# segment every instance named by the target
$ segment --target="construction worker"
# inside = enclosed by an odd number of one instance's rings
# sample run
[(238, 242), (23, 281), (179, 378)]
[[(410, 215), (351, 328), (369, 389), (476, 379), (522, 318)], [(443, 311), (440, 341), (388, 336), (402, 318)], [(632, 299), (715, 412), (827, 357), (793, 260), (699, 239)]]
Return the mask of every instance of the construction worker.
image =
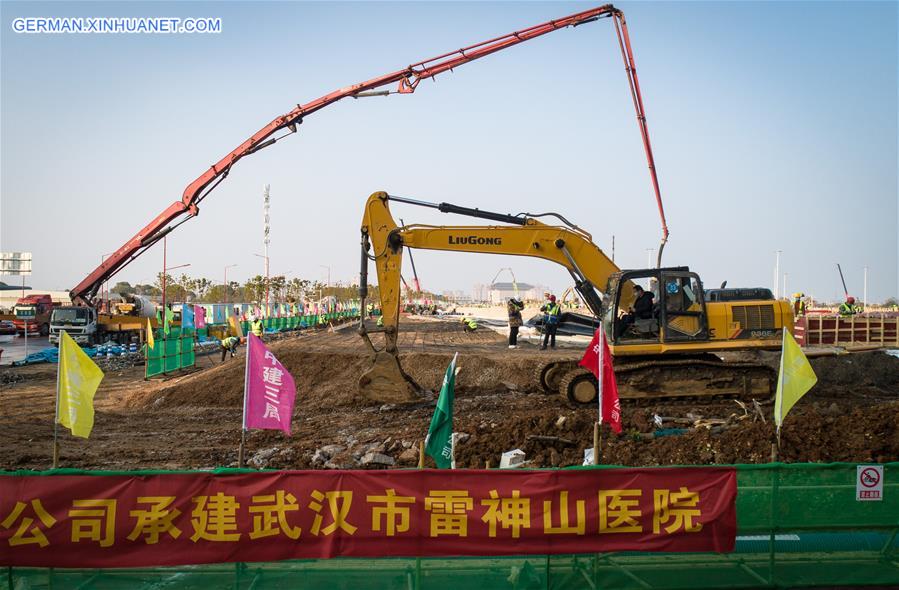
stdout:
[(544, 338), (541, 350), (546, 350), (548, 342), (551, 348), (555, 348), (556, 333), (560, 321), (561, 307), (556, 301), (555, 295), (550, 294), (548, 302), (542, 306), (540, 311), (544, 312)]
[(234, 336), (229, 336), (222, 340), (221, 341), (221, 362), (224, 362), (226, 357), (226, 353), (230, 351), (231, 357), (232, 359), (234, 357), (238, 346), (241, 342), (241, 338)]
[(639, 285), (634, 285), (634, 292), (635, 300), (628, 313), (617, 320), (615, 333), (616, 339), (621, 338), (630, 326), (634, 324), (636, 319), (650, 319), (653, 317), (654, 295), (651, 291), (644, 291), (643, 287)]
[(463, 327), (464, 331), (468, 332), (472, 332), (478, 330), (478, 323), (474, 318), (464, 317), (462, 319)]
[(847, 296), (846, 301), (842, 303), (839, 307), (838, 312), (841, 317), (848, 317), (862, 312), (861, 308), (855, 305), (855, 298), (852, 296)]
[(378, 318), (376, 322), (377, 327), (383, 327), (384, 323), (383, 316), (378, 316)]
[(807, 302), (806, 304), (804, 293), (798, 292), (793, 294), (793, 304), (794, 316), (799, 317), (805, 315), (807, 310)]
[(510, 329), (508, 342), (510, 349), (517, 349), (517, 338), (519, 329), (522, 324), (522, 315), (521, 313), (524, 308), (523, 302), (514, 298), (509, 298), (507, 305), (507, 309), (509, 321), (509, 329)]
[(251, 318), (251, 322), (250, 326), (252, 334), (262, 339), (264, 332), (264, 328), (263, 321), (260, 317), (253, 316)]

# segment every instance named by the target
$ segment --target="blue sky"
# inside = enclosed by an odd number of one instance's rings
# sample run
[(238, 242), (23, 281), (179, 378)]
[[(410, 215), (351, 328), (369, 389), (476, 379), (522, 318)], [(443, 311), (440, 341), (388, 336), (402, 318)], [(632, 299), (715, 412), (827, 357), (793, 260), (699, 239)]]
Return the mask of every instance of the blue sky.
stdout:
[[(33, 286), (69, 289), (181, 194), (188, 183), (271, 119), (313, 98), (437, 54), (593, 6), (582, 2), (473, 3), (135, 2), (24, 3), (0, 2), (0, 175), (0, 249), (34, 251)], [(869, 267), (868, 299), (879, 300), (899, 293), (899, 250), (897, 196), (897, 3), (819, 2), (619, 2), (630, 27), (671, 234), (664, 263), (691, 266), (710, 285), (772, 286), (776, 250), (782, 250), (781, 271), (787, 273), (787, 288), (834, 300), (842, 292), (835, 264), (841, 263), (852, 293), (861, 297), (863, 267)], [(271, 272), (323, 280), (330, 265), (332, 280), (351, 281), (358, 272), (359, 225), (364, 200), (373, 190), (506, 212), (557, 210), (588, 230), (608, 254), (615, 235), (616, 261), (623, 268), (642, 267), (659, 237), (659, 223), (612, 23), (606, 20), (548, 35), (457, 69), (409, 95), (341, 102), (308, 118), (297, 135), (238, 164), (225, 182), (201, 206), (200, 215), (169, 236), (168, 265), (191, 263), (190, 273), (221, 281), (224, 265), (237, 263), (228, 276), (240, 279), (262, 272), (262, 185), (272, 185)], [(216, 35), (29, 35), (13, 33), (10, 22), (21, 16), (221, 16), (223, 33)], [(416, 263), (424, 288), (469, 290), (474, 283), (487, 283), (501, 267), (512, 266), (519, 280), (563, 289), (571, 282), (565, 270), (545, 262), (519, 258), (416, 252)], [(116, 279), (149, 283), (163, 264), (159, 245), (124, 270)], [(408, 222), (468, 224), (475, 221), (397, 205), (394, 213)]]

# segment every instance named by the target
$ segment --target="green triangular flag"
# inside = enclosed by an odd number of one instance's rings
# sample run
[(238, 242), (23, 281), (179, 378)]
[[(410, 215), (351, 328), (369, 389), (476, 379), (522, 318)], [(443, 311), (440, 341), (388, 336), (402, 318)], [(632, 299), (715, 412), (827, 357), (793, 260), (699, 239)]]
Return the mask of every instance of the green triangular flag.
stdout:
[(434, 415), (433, 415), (425, 442), (425, 450), (435, 461), (438, 468), (451, 468), (453, 456), (452, 440), (453, 424), (453, 413), (455, 370), (458, 353), (456, 353), (445, 374)]
[(164, 328), (164, 333), (169, 335), (170, 331), (170, 324), (174, 319), (174, 312), (170, 308), (166, 307), (164, 311), (165, 315)]

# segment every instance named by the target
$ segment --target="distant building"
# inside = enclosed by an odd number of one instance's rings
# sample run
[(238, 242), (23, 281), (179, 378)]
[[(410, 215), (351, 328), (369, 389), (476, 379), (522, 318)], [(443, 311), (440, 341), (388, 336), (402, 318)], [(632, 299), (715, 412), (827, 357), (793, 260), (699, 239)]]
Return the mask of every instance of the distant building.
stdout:
[(451, 301), (455, 303), (468, 303), (472, 301), (472, 299), (470, 295), (461, 290), (446, 290), (441, 293), (441, 295), (444, 300)]
[(542, 285), (533, 285), (521, 282), (517, 283), (517, 290), (516, 285), (510, 282), (498, 282), (489, 286), (485, 299), (487, 301), (494, 304), (500, 304), (505, 302), (510, 298), (514, 297), (525, 301), (529, 300), (536, 301), (542, 300), (543, 293), (549, 289)]
[(472, 289), (471, 301), (476, 302), (485, 302), (489, 301), (489, 286), (482, 284), (475, 284)]

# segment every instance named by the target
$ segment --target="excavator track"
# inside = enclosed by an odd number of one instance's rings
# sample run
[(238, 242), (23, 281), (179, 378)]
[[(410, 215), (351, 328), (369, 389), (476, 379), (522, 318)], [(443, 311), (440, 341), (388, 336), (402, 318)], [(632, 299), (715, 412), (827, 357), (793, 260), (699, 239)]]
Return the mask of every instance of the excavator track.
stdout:
[[(724, 398), (769, 399), (775, 393), (777, 373), (767, 365), (746, 362), (732, 363), (701, 358), (697, 359), (674, 359), (615, 363), (615, 373), (620, 399), (641, 400)], [(559, 381), (558, 394), (565, 400), (578, 405), (596, 404), (597, 395), (596, 377), (591, 373), (579, 367), (565, 373)]]
[(577, 369), (578, 365), (578, 361), (574, 360), (557, 360), (539, 363), (535, 369), (535, 379), (539, 384), (543, 392), (549, 394), (557, 394), (560, 390), (560, 382), (565, 375)]

